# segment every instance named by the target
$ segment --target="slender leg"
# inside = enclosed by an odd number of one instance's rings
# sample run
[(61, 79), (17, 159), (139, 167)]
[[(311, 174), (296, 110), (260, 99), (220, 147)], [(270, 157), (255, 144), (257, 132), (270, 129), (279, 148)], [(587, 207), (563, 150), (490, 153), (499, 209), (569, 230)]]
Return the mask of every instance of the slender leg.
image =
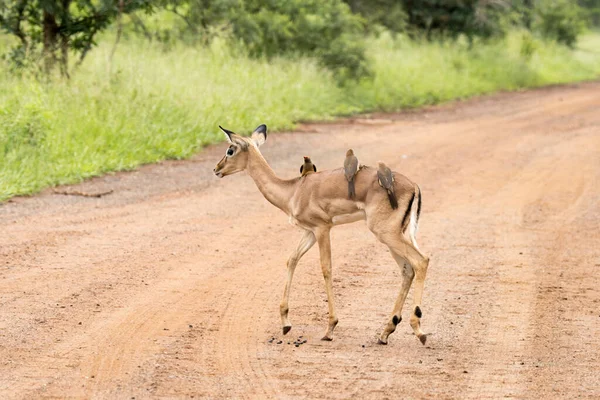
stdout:
[(399, 294), (395, 303), (393, 311), (390, 320), (379, 338), (379, 344), (387, 344), (388, 336), (395, 331), (396, 327), (402, 319), (401, 313), (415, 274), (411, 265), (404, 259), (398, 255), (390, 248), (391, 253), (395, 260), (402, 270), (403, 279)]
[(305, 231), (301, 239), (293, 253), (290, 256), (287, 262), (287, 279), (282, 300), (280, 307), (280, 312), (284, 335), (288, 333), (291, 329), (291, 323), (289, 322), (288, 315), (289, 308), (288, 306), (292, 280), (296, 266), (303, 255), (315, 244), (316, 240), (315, 235), (310, 231)]
[[(428, 336), (421, 330), (420, 323), (422, 315), (421, 304), (426, 274), (429, 262), (429, 258), (425, 256), (417, 249), (405, 238), (401, 235), (377, 235), (378, 239), (389, 246), (393, 253), (408, 261), (414, 271), (415, 277), (414, 282), (413, 311), (410, 318), (410, 324), (415, 334), (424, 345)], [(382, 334), (383, 338), (387, 329), (387, 327)]]
[(410, 324), (413, 330), (422, 343), (425, 344), (427, 337), (422, 331), (420, 327), (421, 323), (420, 322), (422, 315), (421, 305), (424, 288), (424, 284), (429, 263), (429, 258), (422, 255), (417, 251), (420, 257), (416, 257), (413, 265), (415, 265), (415, 281), (413, 297), (413, 314), (411, 315)]
[(317, 240), (319, 245), (321, 266), (325, 282), (329, 312), (329, 321), (327, 330), (322, 340), (330, 341), (333, 340), (333, 331), (338, 322), (338, 319), (335, 312), (333, 291), (332, 282), (331, 248), (330, 241), (330, 227), (316, 232)]

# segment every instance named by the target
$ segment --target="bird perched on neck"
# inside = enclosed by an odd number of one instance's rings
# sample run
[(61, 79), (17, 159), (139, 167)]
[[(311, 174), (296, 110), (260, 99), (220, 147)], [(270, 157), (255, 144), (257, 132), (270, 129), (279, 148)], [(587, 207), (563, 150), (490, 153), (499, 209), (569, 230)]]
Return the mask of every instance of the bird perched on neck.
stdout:
[(378, 162), (378, 169), (377, 174), (379, 183), (387, 192), (389, 201), (392, 209), (398, 209), (398, 204), (394, 189), (394, 178), (391, 170), (382, 162)]
[(358, 171), (358, 160), (354, 153), (352, 149), (348, 149), (346, 155), (344, 163), (344, 172), (346, 179), (348, 182), (348, 198), (353, 200), (356, 196), (355, 189), (355, 181), (354, 183), (355, 176)]
[(316, 167), (308, 156), (304, 156), (304, 163), (300, 168), (300, 170), (301, 176), (305, 176), (311, 173), (317, 172), (317, 168)]

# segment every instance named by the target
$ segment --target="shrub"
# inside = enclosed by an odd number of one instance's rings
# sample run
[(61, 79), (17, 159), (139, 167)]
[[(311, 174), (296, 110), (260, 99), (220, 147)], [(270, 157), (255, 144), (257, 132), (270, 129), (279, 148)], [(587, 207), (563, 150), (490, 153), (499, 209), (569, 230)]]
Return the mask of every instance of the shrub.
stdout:
[(409, 27), (412, 33), (425, 32), (428, 38), (435, 36), (456, 37), (464, 33), (470, 40), (474, 37), (488, 37), (504, 33), (500, 21), (502, 11), (506, 11), (507, 3), (503, 1), (463, 0), (401, 0), (408, 15)]
[(572, 48), (575, 44), (578, 36), (582, 33), (586, 26), (586, 22), (581, 8), (575, 2), (571, 2), (567, 0), (550, 0), (541, 3), (537, 10), (537, 23), (536, 29), (545, 37), (566, 45)]
[(341, 0), (163, 0), (165, 9), (175, 12), (185, 22), (182, 27), (183, 35), (201, 37), (206, 44), (216, 37), (215, 32), (228, 34), (235, 44), (241, 44), (248, 55), (254, 58), (264, 57), (268, 59), (281, 55), (294, 58), (301, 56), (316, 57), (322, 65), (332, 71), (341, 80), (368, 75), (368, 71), (363, 41), (365, 22), (361, 16), (353, 14), (348, 5)]
[(401, 33), (406, 30), (408, 17), (403, 6), (402, 2), (395, 0), (344, 0), (350, 7), (353, 13), (361, 15), (366, 20), (366, 30), (369, 32), (379, 33), (381, 26), (393, 33)]
[(316, 56), (322, 65), (331, 70), (341, 79), (358, 78), (365, 75), (368, 71), (364, 49), (360, 35), (363, 28), (362, 19), (352, 13), (346, 4), (338, 0), (275, 0), (267, 2), (256, 0), (246, 0), (241, 8), (236, 11), (232, 19), (232, 34), (248, 48), (251, 56), (265, 56), (269, 58), (281, 54), (287, 55)]
[(529, 31), (523, 33), (521, 40), (520, 53), (522, 57), (528, 60), (531, 59), (537, 48), (537, 44), (535, 40)]

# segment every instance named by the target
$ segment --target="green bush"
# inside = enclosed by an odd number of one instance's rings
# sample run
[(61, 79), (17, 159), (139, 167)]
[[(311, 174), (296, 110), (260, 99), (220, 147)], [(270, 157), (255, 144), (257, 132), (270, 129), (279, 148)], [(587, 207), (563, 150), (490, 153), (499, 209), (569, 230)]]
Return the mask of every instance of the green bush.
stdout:
[(541, 3), (537, 10), (537, 23), (535, 28), (546, 38), (551, 39), (568, 46), (573, 47), (577, 41), (578, 36), (583, 32), (586, 26), (586, 21), (582, 9), (577, 3), (566, 0), (549, 0)]
[(348, 5), (340, 0), (163, 0), (163, 9), (174, 12), (181, 17), (180, 34), (184, 37), (201, 37), (203, 42), (207, 44), (219, 36), (227, 36), (240, 48), (251, 57), (271, 59), (282, 55), (290, 58), (307, 57), (316, 57), (320, 64), (333, 72), (340, 80), (355, 79), (369, 74), (364, 49), (364, 37), (365, 21), (361, 16), (353, 14)]
[(529, 31), (523, 33), (521, 42), (520, 53), (522, 57), (528, 60), (533, 56), (538, 46), (535, 39)]
[(338, 0), (274, 0), (267, 2), (259, 0), (245, 0), (242, 7), (236, 11), (232, 19), (232, 34), (247, 47), (250, 55), (256, 57), (265, 56), (269, 58), (277, 55), (308, 56), (316, 56), (322, 65), (331, 70), (341, 79), (358, 78), (365, 75), (368, 71), (363, 42), (360, 36), (363, 29), (362, 19), (352, 13), (347, 5)]
[(401, 0), (407, 13), (410, 32), (414, 34), (426, 33), (427, 38), (431, 39), (435, 37), (450, 37), (455, 38), (460, 35), (465, 35), (470, 39), (477, 37), (489, 37), (503, 34), (501, 19), (502, 13), (508, 9), (507, 3), (500, 1), (462, 0)]
[(353, 13), (361, 15), (365, 19), (367, 32), (380, 33), (381, 27), (393, 33), (401, 33), (406, 30), (408, 17), (402, 3), (397, 0), (344, 0), (350, 7)]
[(600, 0), (578, 0), (578, 4), (584, 9), (586, 14), (589, 18), (590, 24), (597, 28), (600, 27)]

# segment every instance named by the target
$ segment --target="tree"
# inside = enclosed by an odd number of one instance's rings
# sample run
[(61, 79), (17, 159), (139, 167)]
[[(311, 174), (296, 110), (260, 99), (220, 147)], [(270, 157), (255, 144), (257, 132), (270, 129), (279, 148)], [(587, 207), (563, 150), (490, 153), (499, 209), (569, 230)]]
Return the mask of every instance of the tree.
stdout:
[(0, 29), (18, 38), (18, 45), (12, 49), (11, 58), (17, 65), (21, 65), (28, 59), (42, 59), (45, 73), (51, 72), (58, 62), (62, 76), (69, 77), (69, 51), (75, 52), (78, 56), (80, 63), (95, 44), (94, 39), (97, 33), (110, 25), (120, 14), (127, 13), (140, 9), (150, 11), (152, 0), (0, 0)]

